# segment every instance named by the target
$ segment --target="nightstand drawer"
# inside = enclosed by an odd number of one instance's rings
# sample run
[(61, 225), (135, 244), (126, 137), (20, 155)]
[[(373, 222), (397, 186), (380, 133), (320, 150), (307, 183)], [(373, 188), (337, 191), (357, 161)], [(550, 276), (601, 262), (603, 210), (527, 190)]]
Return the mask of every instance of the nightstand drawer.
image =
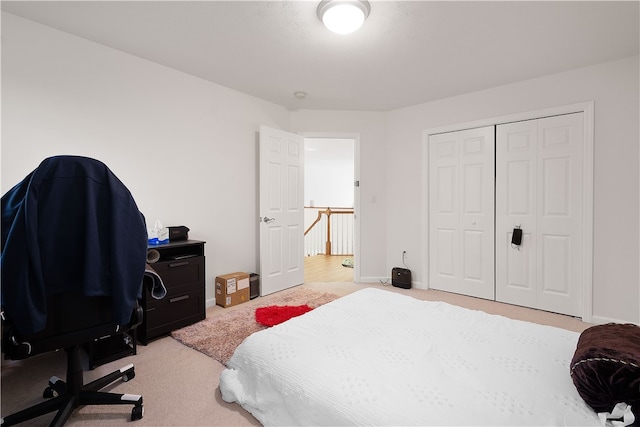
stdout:
[(198, 256), (184, 259), (161, 262), (153, 264), (153, 269), (159, 274), (168, 290), (173, 287), (199, 283), (204, 279), (203, 275), (204, 267), (204, 256)]
[(202, 290), (194, 290), (190, 292), (172, 296), (168, 295), (163, 300), (157, 300), (153, 307), (148, 307), (145, 312), (147, 320), (146, 324), (149, 331), (168, 325), (172, 325), (171, 330), (181, 327), (173, 324), (184, 319), (196, 317), (200, 320), (204, 319), (204, 295)]

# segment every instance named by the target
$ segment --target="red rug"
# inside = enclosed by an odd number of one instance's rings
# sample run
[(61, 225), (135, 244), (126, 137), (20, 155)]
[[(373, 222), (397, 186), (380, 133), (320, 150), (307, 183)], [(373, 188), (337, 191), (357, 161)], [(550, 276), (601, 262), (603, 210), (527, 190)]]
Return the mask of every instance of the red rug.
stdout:
[(301, 305), (299, 306), (270, 306), (257, 308), (255, 311), (255, 317), (257, 322), (266, 326), (273, 326), (284, 322), (294, 317), (296, 317), (306, 313), (313, 309), (307, 305)]

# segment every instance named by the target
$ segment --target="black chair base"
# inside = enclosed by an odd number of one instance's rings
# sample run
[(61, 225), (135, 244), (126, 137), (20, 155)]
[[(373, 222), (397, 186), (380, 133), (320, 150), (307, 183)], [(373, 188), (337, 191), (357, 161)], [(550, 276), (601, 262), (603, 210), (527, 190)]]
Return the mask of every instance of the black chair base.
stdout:
[(76, 408), (87, 405), (117, 405), (128, 404), (133, 405), (131, 416), (132, 421), (142, 418), (144, 413), (142, 396), (138, 395), (101, 392), (99, 390), (119, 379), (126, 381), (135, 378), (135, 372), (132, 364), (89, 383), (83, 386), (83, 372), (81, 364), (80, 346), (64, 349), (67, 353), (67, 374), (66, 382), (56, 377), (50, 379), (48, 387), (44, 390), (43, 397), (50, 399), (43, 402), (3, 418), (0, 423), (3, 427), (13, 425), (56, 411), (58, 412), (49, 426), (63, 426)]

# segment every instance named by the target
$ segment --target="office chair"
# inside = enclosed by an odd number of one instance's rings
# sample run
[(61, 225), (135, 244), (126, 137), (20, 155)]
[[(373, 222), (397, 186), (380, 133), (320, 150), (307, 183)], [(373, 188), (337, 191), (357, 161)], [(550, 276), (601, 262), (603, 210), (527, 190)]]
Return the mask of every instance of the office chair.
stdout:
[(53, 350), (64, 349), (67, 355), (66, 382), (53, 376), (42, 394), (46, 401), (1, 419), (0, 423), (4, 427), (57, 411), (50, 426), (62, 426), (78, 406), (125, 404), (133, 405), (131, 420), (141, 419), (143, 415), (142, 396), (98, 391), (120, 378), (127, 382), (136, 375), (132, 364), (85, 385), (83, 381), (82, 345), (98, 338), (127, 331), (142, 322), (142, 311), (138, 303), (141, 294), (146, 261), (147, 238), (145, 221), (128, 189), (103, 163), (90, 158), (75, 156), (57, 156), (46, 159), (30, 174), (2, 197), (2, 242), (1, 265), (2, 349), (6, 359), (18, 360)]

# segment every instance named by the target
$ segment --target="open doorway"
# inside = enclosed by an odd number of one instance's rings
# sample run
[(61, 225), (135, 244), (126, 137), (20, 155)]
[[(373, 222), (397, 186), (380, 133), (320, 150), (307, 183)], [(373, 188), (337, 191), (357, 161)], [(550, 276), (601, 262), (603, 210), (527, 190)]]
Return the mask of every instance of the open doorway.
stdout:
[(354, 282), (357, 250), (356, 227), (356, 197), (354, 183), (356, 179), (356, 159), (357, 137), (351, 136), (305, 136), (304, 179), (305, 232), (304, 245), (305, 267), (305, 282)]

